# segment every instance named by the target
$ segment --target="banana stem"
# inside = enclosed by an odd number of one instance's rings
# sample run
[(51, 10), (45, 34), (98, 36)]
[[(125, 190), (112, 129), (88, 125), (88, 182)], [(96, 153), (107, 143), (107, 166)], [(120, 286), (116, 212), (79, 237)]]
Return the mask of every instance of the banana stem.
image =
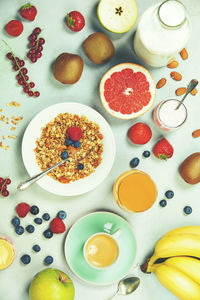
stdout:
[(147, 270), (145, 271), (149, 272), (152, 272), (153, 265), (155, 262), (159, 257), (154, 253), (152, 257), (150, 259), (147, 266)]

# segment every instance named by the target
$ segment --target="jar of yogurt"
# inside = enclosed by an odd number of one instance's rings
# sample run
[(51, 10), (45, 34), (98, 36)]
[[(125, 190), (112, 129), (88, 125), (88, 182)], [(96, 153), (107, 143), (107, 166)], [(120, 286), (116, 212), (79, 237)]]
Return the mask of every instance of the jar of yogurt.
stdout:
[(183, 49), (188, 41), (190, 34), (190, 21), (185, 7), (180, 1), (176, 0), (167, 0), (157, 5), (153, 6), (146, 10), (140, 19), (135, 36), (134, 41), (134, 48), (136, 53), (139, 58), (143, 60), (147, 64), (155, 67), (159, 67), (166, 66), (170, 62), (174, 60), (174, 56)]
[(186, 121), (187, 117), (187, 110), (184, 104), (182, 103), (178, 109), (176, 109), (180, 101), (176, 99), (169, 99), (161, 101), (154, 110), (153, 115), (154, 120), (156, 125), (162, 130), (167, 131), (169, 132), (174, 131), (182, 127)]
[(15, 259), (16, 255), (16, 248), (12, 240), (8, 237), (4, 236), (0, 236), (0, 271), (5, 269), (9, 267), (12, 264)]

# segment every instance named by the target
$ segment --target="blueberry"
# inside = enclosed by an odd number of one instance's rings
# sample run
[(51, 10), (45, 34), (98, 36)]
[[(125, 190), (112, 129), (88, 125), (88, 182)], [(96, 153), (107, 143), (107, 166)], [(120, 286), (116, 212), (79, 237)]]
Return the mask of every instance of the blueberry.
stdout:
[(148, 158), (150, 155), (150, 151), (147, 151), (147, 150), (143, 152), (143, 156), (146, 158)]
[(48, 229), (44, 231), (43, 234), (45, 237), (46, 238), (50, 239), (51, 237), (52, 239), (53, 234), (50, 229)]
[(44, 259), (44, 263), (47, 265), (49, 265), (53, 263), (53, 257), (52, 256), (48, 256)]
[(14, 217), (11, 222), (15, 227), (19, 226), (20, 224), (20, 219), (18, 217)]
[(130, 161), (130, 167), (133, 168), (138, 166), (140, 160), (136, 157), (134, 158)]
[(185, 206), (183, 210), (185, 214), (189, 215), (190, 214), (192, 213), (192, 208), (189, 206)]
[(75, 141), (74, 144), (75, 149), (76, 148), (80, 148), (81, 144), (80, 141)]
[(50, 215), (48, 213), (44, 213), (42, 217), (45, 221), (48, 221), (50, 219)]
[(57, 215), (58, 218), (62, 220), (66, 218), (67, 216), (66, 212), (64, 211), (59, 211)]
[(26, 254), (22, 256), (21, 259), (22, 263), (25, 264), (29, 264), (31, 260), (31, 257), (27, 254)]
[(34, 205), (35, 206), (32, 206), (30, 210), (31, 214), (36, 215), (39, 213), (39, 208), (38, 207)]
[(174, 196), (174, 192), (170, 190), (166, 191), (165, 195), (168, 199), (172, 199)]
[(24, 228), (21, 226), (17, 226), (15, 227), (15, 231), (18, 235), (22, 235), (24, 232)]
[(32, 249), (36, 252), (39, 252), (41, 250), (40, 246), (36, 244), (37, 245), (34, 245)]
[(159, 204), (161, 207), (165, 207), (167, 205), (167, 201), (163, 199), (163, 200), (160, 201)]
[(35, 227), (33, 225), (29, 225), (26, 227), (26, 231), (29, 233), (33, 233), (35, 231)]
[(79, 163), (77, 167), (78, 167), (78, 170), (83, 170), (84, 168), (84, 164)]
[(65, 140), (65, 145), (69, 146), (73, 144), (73, 141), (71, 139), (67, 138)]
[(63, 151), (61, 154), (61, 157), (63, 160), (68, 158), (68, 152), (67, 151)]
[(35, 223), (40, 225), (41, 223), (42, 225), (42, 221), (43, 222), (41, 218), (35, 218), (34, 221)]

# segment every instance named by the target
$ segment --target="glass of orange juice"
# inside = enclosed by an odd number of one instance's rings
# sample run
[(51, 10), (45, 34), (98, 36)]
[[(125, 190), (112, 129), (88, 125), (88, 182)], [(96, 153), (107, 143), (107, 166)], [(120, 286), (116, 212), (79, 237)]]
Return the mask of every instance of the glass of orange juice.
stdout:
[(154, 203), (157, 197), (157, 190), (156, 186), (154, 182), (148, 174), (142, 171), (134, 169), (126, 172), (120, 175), (116, 181), (113, 188), (113, 193), (115, 200), (120, 207), (124, 210), (130, 213), (134, 213), (141, 212), (148, 210)]

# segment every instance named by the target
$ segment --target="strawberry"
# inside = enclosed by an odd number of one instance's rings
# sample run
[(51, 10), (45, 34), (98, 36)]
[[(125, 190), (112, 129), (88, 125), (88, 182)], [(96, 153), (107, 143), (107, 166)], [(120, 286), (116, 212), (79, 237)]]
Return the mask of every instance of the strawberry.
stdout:
[(65, 232), (65, 228), (66, 229), (64, 222), (59, 218), (58, 217), (54, 218), (51, 222), (50, 228), (52, 233), (56, 233), (57, 234)]
[(23, 25), (20, 21), (16, 20), (11, 20), (6, 26), (5, 28), (7, 33), (11, 36), (15, 37), (20, 35), (23, 31)]
[(82, 128), (76, 127), (70, 127), (67, 129), (67, 133), (71, 139), (71, 140), (76, 141), (80, 140), (82, 138), (83, 134), (82, 130), (80, 129)]
[(19, 203), (16, 208), (17, 213), (20, 218), (24, 218), (28, 213), (30, 211), (31, 207), (30, 205), (24, 202), (20, 203)]
[(139, 122), (135, 124), (129, 129), (128, 135), (129, 139), (135, 144), (137, 144), (141, 145), (145, 144), (150, 140), (152, 136), (152, 132), (150, 127), (144, 123), (140, 122)]
[(34, 6), (29, 3), (26, 4), (20, 8), (20, 12), (19, 10), (21, 16), (25, 19), (29, 20), (30, 21), (34, 21), (35, 18), (37, 14), (37, 10), (35, 6)]
[(66, 24), (70, 30), (75, 31), (73, 32), (77, 32), (81, 30), (82, 30), (85, 25), (85, 20), (83, 16), (80, 12), (76, 11), (71, 11), (73, 12), (68, 13), (66, 19)]
[(158, 158), (164, 160), (171, 158), (173, 155), (174, 150), (171, 144), (164, 138), (163, 138), (154, 146), (153, 151), (154, 155)]

